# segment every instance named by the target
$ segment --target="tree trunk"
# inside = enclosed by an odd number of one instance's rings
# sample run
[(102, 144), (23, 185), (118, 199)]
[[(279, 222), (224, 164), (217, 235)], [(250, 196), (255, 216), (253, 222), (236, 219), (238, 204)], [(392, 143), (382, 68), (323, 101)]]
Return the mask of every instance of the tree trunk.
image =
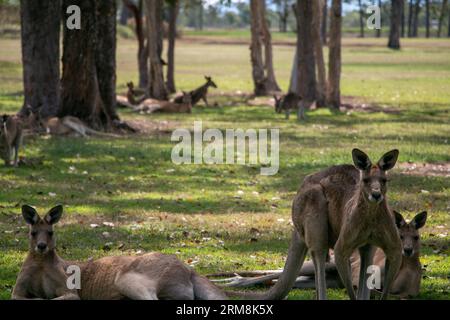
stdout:
[(314, 48), (313, 31), (313, 6), (312, 2), (316, 0), (297, 0), (296, 14), (297, 18), (297, 35), (298, 69), (297, 74), (298, 78), (299, 92), (306, 104), (308, 105), (314, 101), (316, 97), (316, 85), (315, 62)]
[(327, 32), (328, 14), (328, 0), (324, 0), (326, 1), (323, 1), (323, 12), (322, 16), (321, 33), (321, 37), (323, 45), (326, 45), (327, 43)]
[(142, 13), (142, 1), (144, 0), (139, 0), (137, 7), (132, 0), (123, 0), (124, 5), (131, 11), (134, 17), (135, 21), (135, 31), (138, 42), (138, 51), (137, 58), (138, 62), (139, 84), (139, 88), (147, 88), (148, 84), (148, 77), (149, 73), (148, 68), (148, 48), (146, 44), (146, 38), (144, 34), (143, 26)]
[(360, 37), (363, 38), (364, 38), (364, 14), (361, 0), (358, 0), (359, 8), (359, 13), (360, 31)]
[[(405, 0), (402, 0), (402, 10), (401, 27), (401, 37), (404, 38), (405, 36), (405, 32), (406, 28), (405, 23), (406, 18), (405, 11), (406, 13), (405, 6)], [(379, 1), (379, 6), (381, 6), (380, 2), (382, 1), (380, 0)], [(379, 31), (381, 31), (380, 29)]]
[(340, 92), (341, 63), (341, 56), (342, 10), (342, 0), (333, 0), (331, 10), (329, 48), (329, 62), (328, 79), (327, 104), (336, 109), (339, 109), (341, 103)]
[(288, 0), (281, 0), (279, 4), (279, 9), (278, 13), (279, 19), (279, 31), (283, 33), (286, 33), (287, 31), (288, 20), (289, 14), (289, 7)]
[[(254, 91), (257, 96), (267, 95), (275, 91), (281, 91), (276, 81), (273, 66), (273, 58), (271, 40), (271, 35), (267, 25), (265, 14), (265, 3), (260, 0), (250, 0), (251, 26), (251, 47), (250, 45), (252, 68), (252, 74), (255, 88)], [(263, 56), (263, 44), (264, 46), (264, 59)]]
[(68, 6), (73, 5), (79, 6), (82, 12), (81, 25), (81, 30), (70, 30), (64, 27), (63, 40), (63, 74), (61, 82), (61, 97), (62, 103), (58, 114), (60, 117), (69, 115), (77, 117), (95, 127), (109, 128), (114, 120), (117, 120), (115, 86), (116, 82), (115, 69), (115, 63), (116, 35), (115, 31), (116, 21), (116, 1), (106, 1), (98, 2), (94, 0), (63, 0), (63, 14)]
[[(298, 82), (298, 52), (297, 47), (294, 54), (293, 61), (291, 71), (290, 83), (288, 92), (296, 93), (296, 94), (300, 95), (300, 92)], [(297, 16), (296, 13), (295, 16)]]
[(418, 37), (419, 16), (420, 10), (420, 0), (416, 0), (414, 12), (414, 16), (413, 31), (413, 37)]
[(24, 103), (20, 114), (27, 115), (30, 107), (32, 112), (38, 112), (44, 117), (55, 115), (59, 107), (60, 101), (60, 74), (59, 63), (60, 51), (59, 40), (60, 36), (61, 4), (60, 0), (44, 0), (40, 1), (30, 0), (21, 0), (20, 4), (21, 22), (21, 36), (24, 92)]
[[(447, 4), (447, 0), (443, 0), (442, 3), (441, 10), (439, 18), (438, 26), (437, 37), (441, 37), (443, 23), (445, 15)], [(449, 18), (450, 20), (450, 17)]]
[(149, 97), (161, 100), (167, 100), (168, 95), (164, 80), (162, 57), (161, 58), (162, 50), (162, 29), (163, 31), (162, 22), (162, 16), (163, 0), (147, 0), (146, 5), (147, 15), (146, 13), (147, 23), (148, 40), (147, 40), (149, 55), (149, 80), (148, 95)]
[(413, 16), (414, 18), (413, 11), (413, 0), (410, 0), (409, 2), (408, 19), (408, 37), (412, 37), (413, 31)]
[(312, 3), (312, 30), (315, 55), (315, 59), (317, 66), (317, 76), (316, 99), (316, 103), (317, 107), (324, 107), (326, 103), (325, 99), (326, 87), (326, 74), (324, 58), (323, 53), (323, 48), (321, 38), (321, 21), (322, 15), (323, 1), (313, 0)]
[(426, 6), (426, 15), (425, 20), (426, 34), (426, 38), (429, 38), (430, 36), (430, 0), (425, 0)]
[(177, 0), (172, 4), (169, 4), (169, 21), (168, 44), (168, 48), (167, 57), (168, 61), (167, 72), (167, 89), (169, 93), (176, 93), (175, 78), (174, 74), (175, 72), (175, 52), (176, 32), (177, 34), (176, 26), (177, 18), (179, 10), (179, 1)]
[(122, 8), (121, 6), (120, 18), (119, 23), (124, 26), (126, 26), (128, 21), (128, 19), (130, 15), (130, 11), (128, 6), (123, 3)]
[(400, 33), (401, 17), (402, 1), (404, 0), (391, 0), (391, 23), (389, 37), (388, 47), (392, 49), (400, 49)]
[(449, 10), (448, 25), (448, 31), (447, 36), (450, 37), (450, 10)]

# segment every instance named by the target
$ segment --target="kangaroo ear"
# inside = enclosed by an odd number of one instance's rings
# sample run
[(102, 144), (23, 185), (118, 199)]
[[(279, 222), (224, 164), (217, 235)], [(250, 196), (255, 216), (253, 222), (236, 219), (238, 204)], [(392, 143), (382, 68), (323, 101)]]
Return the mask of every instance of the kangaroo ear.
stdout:
[(32, 207), (28, 205), (23, 205), (22, 208), (22, 215), (27, 224), (32, 225), (36, 224), (40, 219), (40, 218), (36, 210)]
[(396, 163), (398, 158), (399, 152), (397, 149), (395, 149), (388, 152), (384, 155), (381, 158), (378, 162), (378, 165), (383, 171), (387, 171), (391, 169), (395, 166)]
[(406, 225), (406, 222), (403, 217), (400, 213), (394, 210), (395, 220), (395, 221), (397, 228), (401, 228), (402, 226)]
[(410, 223), (415, 229), (419, 229), (423, 227), (425, 225), (427, 218), (427, 212), (425, 211), (422, 212), (417, 214)]
[(58, 205), (50, 210), (46, 215), (44, 218), (44, 219), (48, 224), (52, 225), (58, 222), (60, 219), (62, 215), (63, 211), (63, 207), (62, 205)]
[(371, 167), (372, 164), (368, 156), (362, 151), (356, 148), (352, 150), (352, 156), (354, 164), (358, 169), (363, 171), (366, 170)]

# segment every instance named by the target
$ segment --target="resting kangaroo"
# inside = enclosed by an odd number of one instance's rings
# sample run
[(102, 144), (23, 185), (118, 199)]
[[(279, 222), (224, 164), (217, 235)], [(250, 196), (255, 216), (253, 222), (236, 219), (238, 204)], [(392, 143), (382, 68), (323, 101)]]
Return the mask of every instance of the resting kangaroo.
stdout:
[[(393, 150), (387, 153), (374, 165), (364, 152), (354, 148), (352, 152), (354, 165), (344, 165), (334, 166), (306, 177), (293, 202), (292, 215), (294, 229), (286, 263), (282, 274), (277, 282), (267, 294), (256, 296), (260, 299), (282, 299), (289, 293), (303, 264), (308, 248), (314, 262), (317, 295), (318, 299), (326, 299), (325, 263), (329, 249), (334, 247), (337, 269), (351, 299), (356, 299), (352, 284), (350, 265), (350, 256), (358, 248), (361, 258), (361, 270), (360, 283), (366, 283), (366, 271), (372, 260), (372, 246), (380, 247), (386, 253), (386, 273), (382, 298), (386, 299), (401, 263), (401, 243), (395, 223), (386, 201), (386, 172), (394, 167), (398, 157), (398, 150)], [(359, 285), (358, 298), (368, 299), (370, 292), (366, 285)], [(247, 295), (253, 298), (256, 295)]]
[[(173, 255), (167, 255), (155, 252), (139, 256), (126, 256), (108, 257), (86, 262), (72, 262), (63, 260), (56, 252), (53, 225), (59, 221), (63, 211), (63, 206), (57, 206), (53, 208), (41, 219), (35, 209), (25, 204), (22, 208), (22, 214), (25, 220), (30, 226), (30, 239), (29, 252), (20, 272), (12, 294), (12, 299), (54, 299), (111, 300), (126, 299), (145, 300), (168, 299), (184, 300), (201, 299), (226, 299), (225, 295), (207, 279), (197, 274)], [(66, 283), (68, 276), (66, 272), (69, 266), (79, 266), (81, 273), (81, 285), (79, 290), (69, 289)]]
[[(291, 110), (298, 110), (302, 107), (301, 103), (302, 99), (301, 96), (291, 92), (279, 98), (275, 95), (273, 96), (275, 100), (275, 109), (277, 113), (282, 113), (280, 112), (285, 111), (286, 119), (289, 119), (290, 114)], [(300, 112), (303, 116), (304, 112), (305, 111), (301, 110)]]
[[(134, 87), (133, 81), (126, 84), (128, 88), (127, 95), (128, 102), (132, 105), (138, 105), (143, 102), (146, 98), (146, 96), (144, 92), (137, 92), (137, 91)], [(136, 98), (137, 94), (141, 94), (141, 96)]]
[[(394, 280), (390, 293), (398, 296), (402, 298), (418, 296), (419, 292), (422, 274), (422, 269), (419, 258), (420, 254), (420, 238), (419, 229), (424, 226), (428, 215), (425, 211), (416, 215), (408, 225), (400, 213), (394, 211), (396, 224), (398, 229), (402, 244), (402, 259), (401, 266)], [(356, 252), (351, 256), (352, 270), (352, 283), (356, 288), (359, 283), (360, 261), (359, 256)], [(375, 252), (372, 264), (378, 266), (381, 271), (381, 281), (384, 277), (384, 268), (386, 257), (384, 253), (381, 249), (377, 248)], [(331, 263), (327, 272), (327, 282), (330, 278), (336, 285), (327, 287), (341, 287), (341, 285), (336, 277), (335, 268)], [(314, 284), (311, 285), (311, 278), (307, 278), (296, 282), (296, 288), (314, 288)], [(311, 273), (309, 265), (307, 265), (299, 272), (304, 276), (314, 276), (314, 272)]]
[(0, 119), (0, 148), (1, 156), (5, 162), (5, 166), (18, 166), (18, 156), (19, 150), (22, 140), (22, 123), (18, 116), (14, 115), (3, 115)]
[[(205, 78), (207, 82), (202, 86), (188, 93), (191, 95), (192, 102), (191, 102), (193, 107), (194, 106), (201, 100), (203, 100), (206, 106), (209, 107), (207, 99), (207, 95), (209, 87), (217, 88), (217, 86), (214, 82), (211, 77), (205, 76)], [(179, 96), (174, 99), (175, 104), (176, 103), (182, 103), (183, 99), (183, 96)]]
[(148, 99), (142, 102), (138, 107), (134, 108), (134, 112), (145, 113), (192, 113), (191, 95), (189, 93), (183, 92), (183, 99), (182, 103), (178, 103), (167, 101), (156, 101), (153, 99)]

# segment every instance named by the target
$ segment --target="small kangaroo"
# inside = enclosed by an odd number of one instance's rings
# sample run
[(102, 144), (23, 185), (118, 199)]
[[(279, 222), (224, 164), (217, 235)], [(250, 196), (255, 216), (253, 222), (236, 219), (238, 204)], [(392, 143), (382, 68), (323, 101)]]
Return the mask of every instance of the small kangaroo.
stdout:
[[(277, 113), (281, 113), (283, 110), (285, 113), (286, 119), (289, 119), (291, 110), (301, 110), (299, 109), (303, 107), (301, 103), (302, 99), (303, 98), (295, 93), (291, 92), (281, 97), (277, 97), (276, 95), (273, 96), (275, 100), (275, 109)], [(303, 115), (304, 111), (303, 110), (299, 112)]]
[[(155, 252), (139, 256), (124, 256), (108, 257), (86, 262), (77, 262), (65, 261), (57, 255), (53, 227), (61, 218), (64, 209), (61, 205), (54, 207), (41, 219), (34, 208), (24, 204), (22, 208), (22, 214), (26, 222), (30, 225), (29, 243), (29, 252), (20, 272), (12, 294), (12, 299), (19, 299), (98, 300), (117, 300), (121, 299), (148, 300), (166, 299), (185, 300), (202, 299), (206, 300), (221, 299), (226, 299), (225, 294), (204, 277), (200, 276), (173, 255), (167, 255)], [(66, 273), (69, 266), (76, 266), (80, 268), (81, 274), (80, 289), (69, 289), (67, 285), (68, 274)]]
[(153, 99), (148, 99), (142, 102), (138, 107), (134, 108), (135, 112), (151, 114), (152, 113), (191, 113), (192, 111), (191, 94), (189, 93), (183, 92), (183, 99), (181, 103), (179, 103), (168, 101), (156, 101)]
[[(192, 102), (191, 100), (192, 106), (194, 106), (201, 100), (203, 100), (206, 106), (209, 107), (208, 101), (207, 100), (207, 96), (209, 87), (218, 88), (214, 81), (213, 81), (211, 77), (207, 76), (205, 76), (206, 83), (200, 87), (188, 93), (191, 95)], [(176, 103), (182, 103), (183, 101), (183, 96), (179, 96), (174, 99), (175, 104)]]
[(18, 167), (18, 156), (20, 145), (21, 147), (23, 133), (22, 122), (17, 115), (4, 115), (0, 117), (0, 148), (1, 156), (4, 161), (6, 166), (11, 166)]
[[(145, 99), (146, 101), (146, 96), (144, 92), (138, 92), (136, 88), (135, 90), (134, 84), (132, 81), (127, 83), (128, 90), (127, 92), (127, 96), (128, 102), (132, 105), (137, 105), (141, 104)], [(136, 96), (140, 95), (140, 97), (138, 97)]]
[(386, 199), (387, 183), (386, 172), (394, 167), (399, 153), (397, 149), (384, 154), (377, 163), (373, 164), (365, 153), (358, 149), (353, 149), (352, 154), (354, 165), (344, 165), (334, 166), (306, 177), (293, 201), (292, 210), (292, 218), (294, 229), (286, 263), (282, 274), (275, 285), (265, 294), (242, 294), (242, 296), (255, 299), (282, 299), (289, 293), (303, 264), (308, 249), (314, 262), (317, 299), (327, 299), (325, 265), (329, 249), (334, 249), (337, 269), (351, 299), (356, 298), (352, 284), (350, 258), (353, 252), (358, 249), (361, 257), (361, 272), (358, 299), (367, 299), (371, 296), (366, 284), (368, 267), (372, 261), (372, 245), (381, 248), (386, 256), (386, 271), (382, 299), (386, 299), (390, 291), (393, 280), (401, 264), (401, 241), (392, 215), (389, 210)]
[[(416, 215), (409, 224), (404, 219), (400, 213), (394, 211), (396, 224), (400, 235), (402, 246), (402, 259), (401, 266), (394, 280), (390, 293), (402, 298), (413, 297), (417, 296), (419, 292), (422, 275), (422, 267), (419, 260), (420, 252), (420, 238), (419, 229), (425, 225), (427, 217), (427, 212), (422, 212)], [(351, 257), (352, 275), (352, 280), (353, 286), (357, 287), (359, 283), (360, 263), (359, 255), (355, 252)], [(381, 249), (377, 248), (374, 255), (373, 264), (379, 267), (381, 271), (381, 281), (383, 281), (384, 275), (384, 268), (386, 257), (384, 253)], [(335, 265), (330, 264), (327, 273), (327, 281), (336, 284), (333, 286), (328, 286), (328, 288), (339, 288), (342, 286), (335, 271)], [(311, 282), (315, 279), (307, 278), (296, 282), (296, 288), (315, 288)], [(314, 277), (314, 271), (311, 272), (309, 262), (307, 262), (299, 273), (307, 277)]]

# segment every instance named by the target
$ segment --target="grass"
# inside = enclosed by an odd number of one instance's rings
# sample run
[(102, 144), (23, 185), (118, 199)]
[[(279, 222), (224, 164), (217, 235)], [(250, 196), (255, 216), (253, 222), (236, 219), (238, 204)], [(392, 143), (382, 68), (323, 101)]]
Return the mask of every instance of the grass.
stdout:
[[(305, 175), (335, 164), (351, 162), (350, 150), (355, 146), (364, 149), (375, 159), (391, 148), (400, 148), (400, 162), (450, 163), (449, 130), (450, 80), (450, 43), (446, 40), (404, 40), (402, 52), (393, 52), (384, 48), (385, 39), (344, 39), (342, 95), (355, 97), (359, 100), (397, 109), (397, 114), (356, 112), (333, 113), (326, 109), (309, 112), (307, 122), (299, 124), (292, 118), (289, 122), (266, 106), (251, 106), (235, 97), (227, 98), (222, 93), (251, 92), (252, 86), (248, 47), (244, 44), (208, 44), (206, 35), (200, 39), (191, 36), (177, 44), (177, 89), (190, 89), (203, 83), (203, 74), (212, 75), (219, 87), (209, 99), (224, 108), (196, 108), (191, 115), (165, 115), (143, 116), (121, 111), (123, 119), (138, 120), (169, 121), (179, 127), (192, 128), (194, 120), (202, 120), (204, 128), (280, 128), (280, 169), (277, 175), (270, 177), (259, 176), (259, 166), (213, 165), (194, 165), (176, 166), (171, 161), (171, 150), (174, 144), (166, 134), (104, 139), (57, 138), (39, 137), (26, 139), (22, 154), (29, 158), (43, 157), (44, 161), (41, 166), (16, 169), (0, 167), (0, 298), (8, 299), (27, 249), (27, 228), (20, 215), (20, 205), (27, 203), (36, 206), (41, 213), (58, 203), (65, 204), (65, 214), (57, 230), (59, 253), (66, 259), (85, 259), (107, 255), (134, 254), (140, 251), (159, 251), (176, 254), (203, 274), (222, 271), (282, 268), (290, 238), (290, 207), (293, 196)], [(421, 259), (426, 268), (419, 299), (449, 299), (450, 262), (448, 249), (450, 184), (448, 176), (412, 176), (395, 168), (389, 187), (390, 205), (410, 217), (426, 208), (430, 213), (428, 222), (422, 232), (423, 246)], [(15, 113), (23, 101), (21, 82), (20, 42), (10, 39), (0, 39), (0, 112)], [(124, 91), (126, 81), (136, 80), (136, 43), (132, 40), (120, 40), (118, 51), (118, 91)], [(274, 47), (275, 68), (280, 86), (287, 88), (294, 47), (286, 44)], [(289, 299), (310, 299), (314, 297), (314, 290), (292, 290)], [(329, 290), (330, 299), (346, 299), (345, 290)], [(103, 226), (102, 222), (114, 222), (114, 227)]]

